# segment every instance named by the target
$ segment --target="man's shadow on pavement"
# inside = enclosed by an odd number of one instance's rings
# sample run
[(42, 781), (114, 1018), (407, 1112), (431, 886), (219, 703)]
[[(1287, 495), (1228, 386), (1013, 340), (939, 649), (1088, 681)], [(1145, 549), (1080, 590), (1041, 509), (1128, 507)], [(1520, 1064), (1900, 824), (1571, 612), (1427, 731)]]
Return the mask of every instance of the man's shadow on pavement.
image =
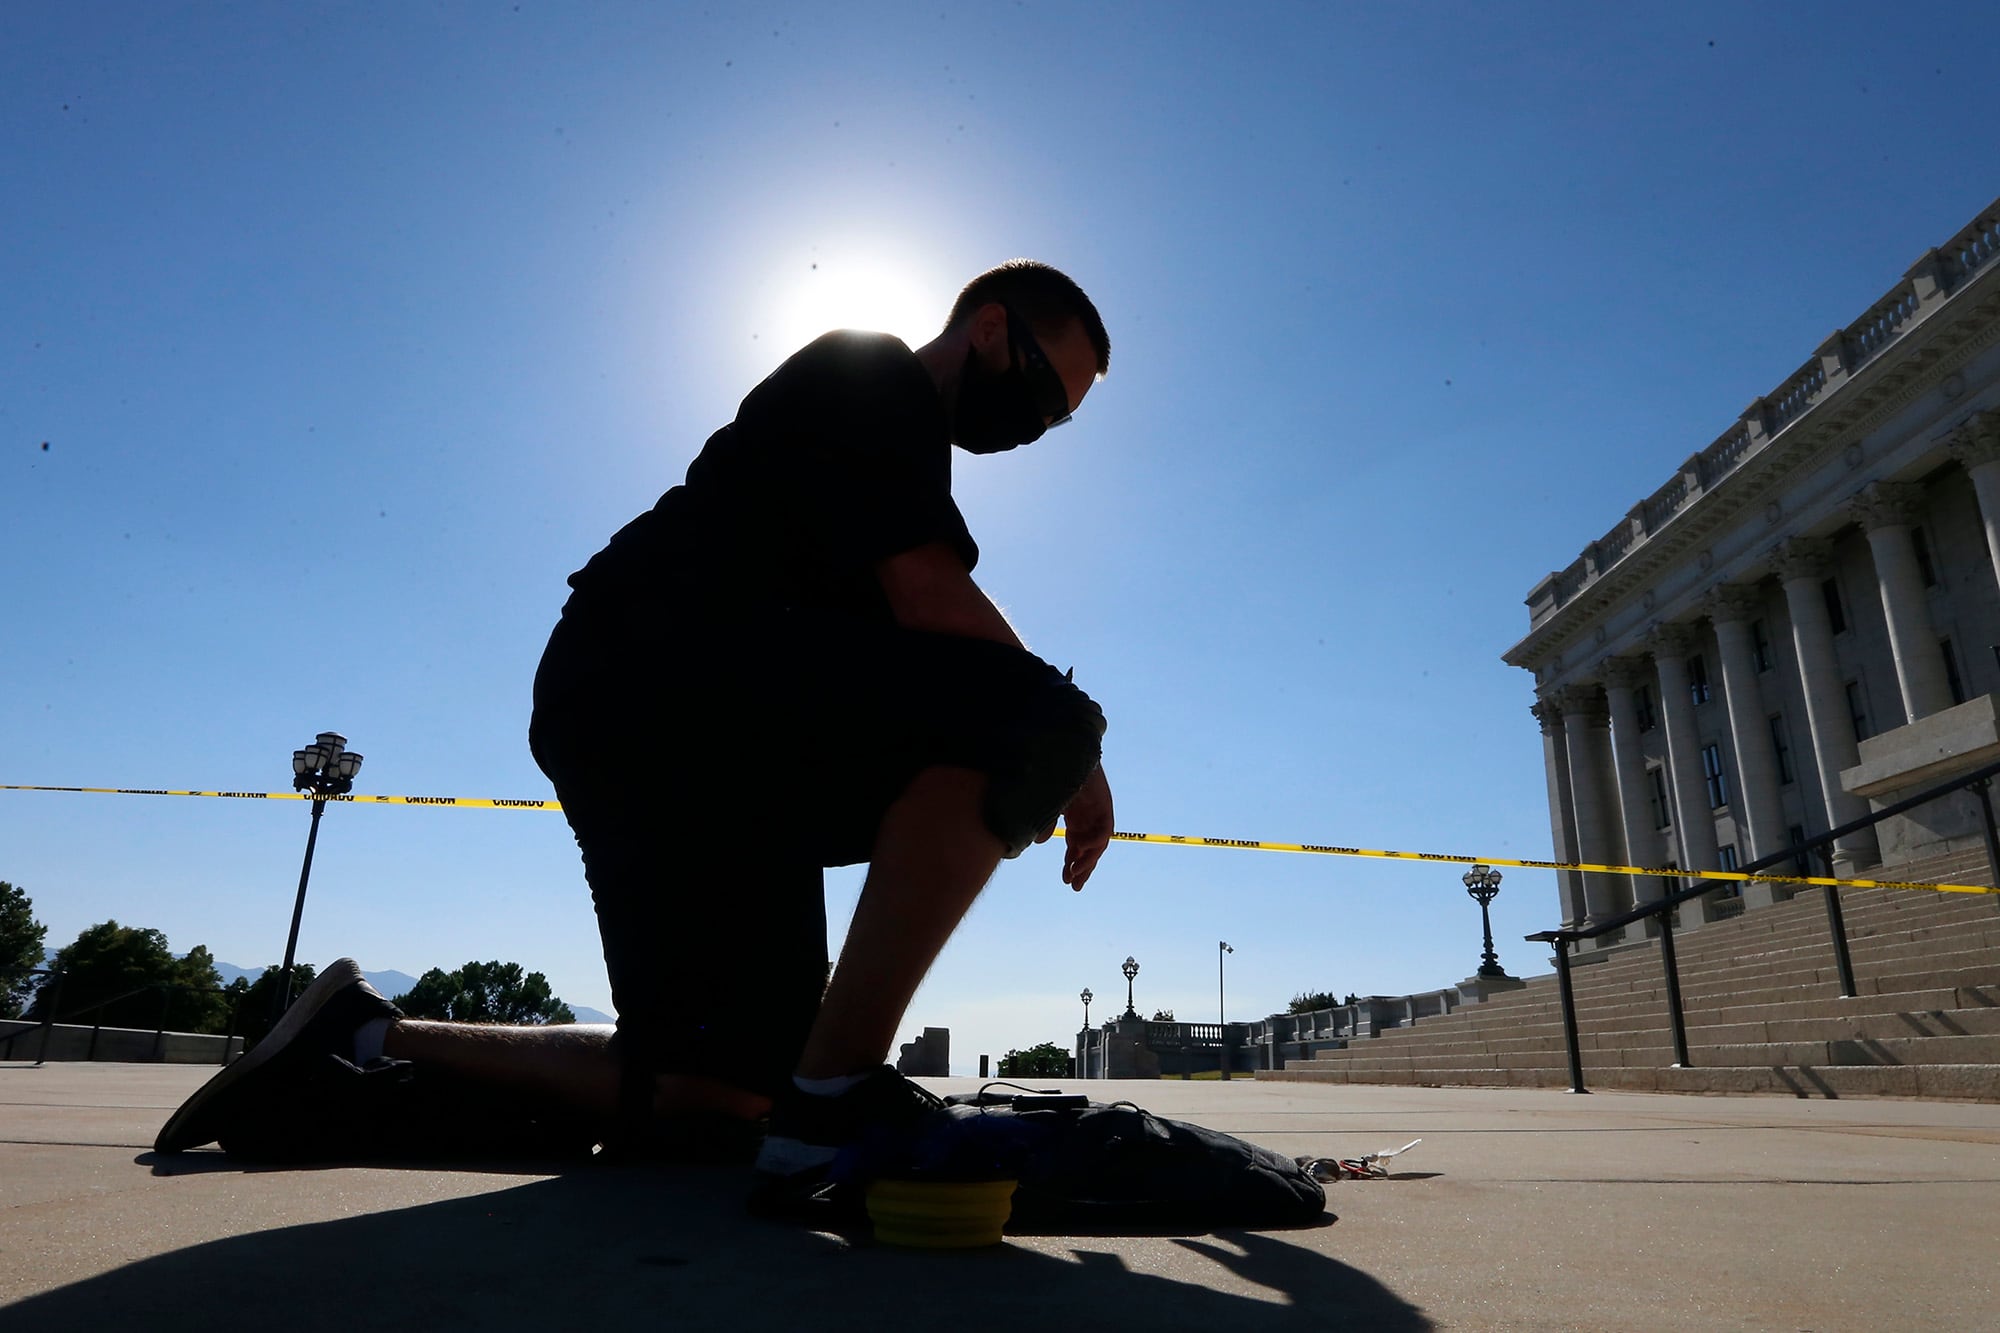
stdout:
[[(585, 1330), (614, 1327), (880, 1329), (921, 1325), (1038, 1326), (1051, 1322), (1145, 1329), (1268, 1329), (1351, 1328), (1411, 1333), (1433, 1328), (1416, 1307), (1364, 1272), (1277, 1235), (1236, 1230), (1170, 1240), (1172, 1276), (1132, 1270), (1105, 1242), (1080, 1239), (1069, 1257), (1041, 1253), (1021, 1242), (963, 1252), (901, 1249), (749, 1218), (742, 1205), (748, 1182), (742, 1169), (620, 1166), (575, 1171), (472, 1197), (258, 1232), (192, 1245), (20, 1301), (7, 1314), (20, 1328), (213, 1332), (219, 1326), (277, 1327), (295, 1333), (316, 1329)], [(1228, 1278), (1263, 1289), (1256, 1297), (1221, 1292), (1206, 1283)]]

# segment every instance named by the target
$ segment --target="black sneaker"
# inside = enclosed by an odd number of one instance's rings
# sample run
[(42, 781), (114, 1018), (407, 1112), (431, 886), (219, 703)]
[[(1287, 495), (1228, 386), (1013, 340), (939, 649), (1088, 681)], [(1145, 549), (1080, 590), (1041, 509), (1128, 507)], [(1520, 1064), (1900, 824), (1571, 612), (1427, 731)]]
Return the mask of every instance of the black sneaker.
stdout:
[(755, 1164), (755, 1180), (749, 1202), (751, 1213), (769, 1217), (796, 1216), (822, 1205), (839, 1204), (833, 1178), (835, 1162), (841, 1151), (872, 1139), (912, 1135), (927, 1118), (948, 1114), (941, 1099), (884, 1065), (838, 1096), (814, 1095), (795, 1089), (780, 1096)]
[[(354, 1037), (360, 1027), (373, 1019), (402, 1017), (401, 1011), (363, 979), (357, 963), (349, 957), (336, 960), (298, 997), (276, 1025), (258, 1044), (209, 1080), (180, 1107), (161, 1130), (154, 1145), (158, 1153), (177, 1153), (214, 1141), (269, 1144), (284, 1137), (285, 1127), (272, 1122), (277, 1117), (311, 1112), (311, 1086), (333, 1068), (353, 1075)], [(404, 1062), (383, 1062), (383, 1066), (404, 1066)]]

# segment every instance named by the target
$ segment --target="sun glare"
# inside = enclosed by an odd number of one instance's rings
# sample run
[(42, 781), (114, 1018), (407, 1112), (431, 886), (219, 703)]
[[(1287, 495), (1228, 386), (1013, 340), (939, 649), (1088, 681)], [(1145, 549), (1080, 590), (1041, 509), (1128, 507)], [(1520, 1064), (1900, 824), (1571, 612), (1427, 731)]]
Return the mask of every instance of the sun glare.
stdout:
[(806, 271), (779, 291), (773, 333), (785, 354), (833, 328), (852, 328), (892, 333), (914, 347), (929, 341), (942, 327), (953, 293), (924, 280), (917, 266), (865, 256), (811, 260)]

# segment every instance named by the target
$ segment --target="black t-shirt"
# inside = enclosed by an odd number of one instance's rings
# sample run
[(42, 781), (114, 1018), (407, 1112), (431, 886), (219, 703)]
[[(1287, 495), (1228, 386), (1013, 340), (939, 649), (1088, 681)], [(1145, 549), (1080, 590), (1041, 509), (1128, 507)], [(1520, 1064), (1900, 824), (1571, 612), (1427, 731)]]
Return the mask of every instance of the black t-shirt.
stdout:
[(569, 581), (574, 590), (567, 613), (619, 613), (694, 603), (724, 611), (799, 606), (887, 619), (890, 611), (873, 570), (878, 561), (934, 541), (950, 542), (972, 568), (979, 553), (950, 494), (950, 430), (938, 392), (922, 364), (901, 340), (885, 334), (839, 331), (822, 336), (790, 358), (744, 398), (735, 420), (711, 436), (679, 485), (625, 527)]

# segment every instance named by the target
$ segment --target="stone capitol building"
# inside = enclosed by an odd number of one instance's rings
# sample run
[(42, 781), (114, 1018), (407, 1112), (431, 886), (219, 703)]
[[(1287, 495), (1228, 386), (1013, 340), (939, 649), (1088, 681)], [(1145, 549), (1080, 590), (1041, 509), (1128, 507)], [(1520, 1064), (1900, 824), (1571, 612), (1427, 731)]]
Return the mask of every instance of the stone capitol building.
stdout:
[[(1784, 850), (1946, 779), (2000, 759), (2000, 213), (1997, 200), (1956, 235), (1931, 250), (1854, 322), (1830, 335), (1809, 358), (1528, 596), (1529, 630), (1503, 660), (1533, 673), (1556, 860), (1726, 871)], [(1831, 859), (1841, 877), (1921, 878), (1927, 861), (1986, 844), (1978, 799), (1964, 792), (1840, 840)], [(1563, 925), (1591, 925), (1680, 886), (1681, 880), (1569, 871), (1558, 873)], [(1719, 888), (1679, 909), (1681, 928), (1765, 906), (1788, 894), (1783, 884)], [(1825, 874), (1822, 863), (1798, 857), (1798, 873)]]

